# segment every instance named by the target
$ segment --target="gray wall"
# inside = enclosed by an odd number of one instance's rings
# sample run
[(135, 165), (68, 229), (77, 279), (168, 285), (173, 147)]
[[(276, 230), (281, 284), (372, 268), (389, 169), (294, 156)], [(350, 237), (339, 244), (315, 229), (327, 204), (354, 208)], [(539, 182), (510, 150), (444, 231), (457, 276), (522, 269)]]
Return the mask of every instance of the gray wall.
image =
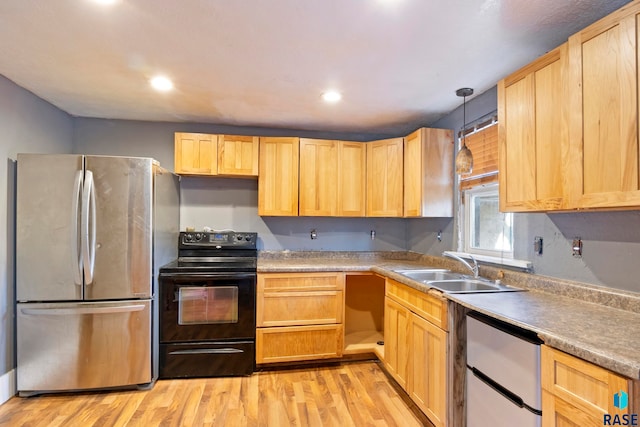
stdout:
[(16, 154), (22, 152), (59, 153), (72, 153), (73, 121), (70, 116), (0, 75), (0, 156), (3, 160), (0, 164), (0, 199), (7, 202), (0, 204), (0, 225), (5, 232), (0, 233), (0, 376), (15, 368), (14, 353), (14, 303), (15, 217), (15, 192)]
[[(596, 212), (514, 214), (514, 258), (532, 261), (536, 274), (566, 279), (625, 290), (640, 292), (640, 224), (640, 211)], [(467, 102), (467, 123), (497, 110), (497, 91), (495, 87)], [(458, 130), (462, 128), (462, 108), (458, 109), (430, 126), (442, 127)], [(434, 241), (433, 232), (418, 242), (410, 241), (409, 249), (424, 252), (424, 248), (431, 248), (430, 242)], [(572, 239), (580, 236), (583, 240), (583, 258), (574, 258), (571, 249)], [(536, 236), (543, 237), (544, 245), (542, 255), (535, 255), (533, 251), (533, 241)], [(451, 233), (457, 235), (457, 218), (451, 226)], [(451, 248), (456, 246), (454, 237)]]

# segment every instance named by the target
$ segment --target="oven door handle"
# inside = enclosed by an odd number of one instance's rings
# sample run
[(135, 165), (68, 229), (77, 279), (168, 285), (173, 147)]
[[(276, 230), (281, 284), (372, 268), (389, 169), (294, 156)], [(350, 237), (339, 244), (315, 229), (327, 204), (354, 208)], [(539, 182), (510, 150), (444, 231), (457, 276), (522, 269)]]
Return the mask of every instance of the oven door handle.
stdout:
[(171, 351), (168, 355), (184, 355), (205, 354), (231, 354), (244, 353), (244, 351), (240, 349), (232, 348), (221, 348), (219, 349), (192, 349)]

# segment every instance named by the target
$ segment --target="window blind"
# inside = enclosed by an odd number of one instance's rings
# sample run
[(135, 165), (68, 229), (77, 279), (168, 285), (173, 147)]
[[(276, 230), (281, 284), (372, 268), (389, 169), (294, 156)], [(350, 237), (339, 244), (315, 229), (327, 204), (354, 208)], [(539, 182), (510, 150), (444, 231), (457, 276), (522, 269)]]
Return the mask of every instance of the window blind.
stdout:
[(460, 175), (460, 189), (464, 190), (482, 184), (498, 182), (498, 129), (496, 117), (492, 118), (471, 128), (465, 130), (465, 141), (473, 156), (473, 167), (471, 175)]

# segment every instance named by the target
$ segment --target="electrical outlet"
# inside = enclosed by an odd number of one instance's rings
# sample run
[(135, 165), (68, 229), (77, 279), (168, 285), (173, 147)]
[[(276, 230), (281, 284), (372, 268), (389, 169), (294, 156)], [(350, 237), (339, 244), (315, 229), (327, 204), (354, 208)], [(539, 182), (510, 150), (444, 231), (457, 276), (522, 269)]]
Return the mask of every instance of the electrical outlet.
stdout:
[(313, 240), (317, 239), (317, 231), (314, 229), (313, 228), (310, 232), (310, 238)]
[(577, 258), (581, 258), (582, 257), (583, 247), (583, 243), (580, 237), (577, 237), (573, 239), (572, 246), (572, 255)]
[(535, 236), (534, 239), (534, 253), (538, 255), (542, 255), (543, 253), (543, 238), (539, 236)]

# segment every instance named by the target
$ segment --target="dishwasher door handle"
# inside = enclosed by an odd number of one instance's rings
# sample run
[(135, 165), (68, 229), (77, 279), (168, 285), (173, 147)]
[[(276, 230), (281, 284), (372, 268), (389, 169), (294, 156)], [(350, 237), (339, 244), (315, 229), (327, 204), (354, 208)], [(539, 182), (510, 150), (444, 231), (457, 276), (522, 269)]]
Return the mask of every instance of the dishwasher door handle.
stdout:
[(503, 396), (518, 407), (526, 409), (531, 412), (537, 415), (542, 415), (542, 411), (537, 409), (533, 408), (525, 403), (522, 398), (501, 385), (493, 380), (481, 371), (476, 368), (467, 365), (467, 368), (481, 381), (490, 387)]

